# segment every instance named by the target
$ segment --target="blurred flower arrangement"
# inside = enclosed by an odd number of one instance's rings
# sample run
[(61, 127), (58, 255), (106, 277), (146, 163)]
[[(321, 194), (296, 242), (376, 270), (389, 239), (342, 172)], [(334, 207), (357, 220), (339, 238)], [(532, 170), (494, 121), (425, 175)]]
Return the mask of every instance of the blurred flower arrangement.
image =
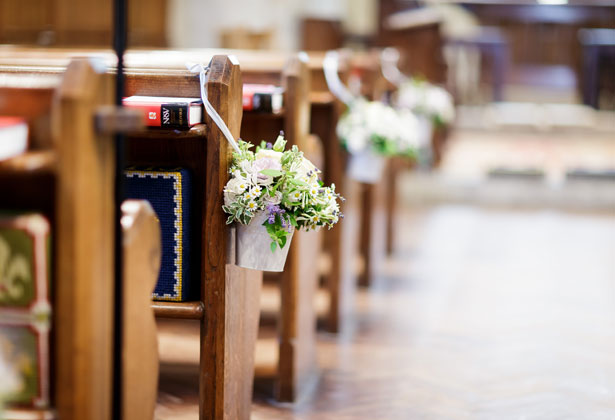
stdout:
[(250, 150), (253, 145), (242, 140), (238, 141), (240, 152), (234, 152), (230, 170), (231, 176), (224, 189), (224, 204), (223, 209), (228, 215), (227, 224), (235, 222), (248, 226), (254, 219), (259, 220), (265, 215), (264, 227), (271, 240), (270, 248), (273, 253), (277, 248), (282, 249), (295, 229), (313, 230), (326, 225), (329, 229), (343, 217), (340, 211), (338, 199), (342, 199), (335, 191), (335, 185), (324, 186), (318, 177), (319, 171), (303, 154), (296, 146), (286, 151), (286, 141), (281, 133), (274, 144), (262, 142), (254, 151)]
[(397, 94), (397, 98), (396, 102), (398, 107), (408, 109), (414, 112), (418, 115), (422, 115), (426, 116), (432, 120), (435, 126), (445, 126), (451, 124), (455, 117), (455, 110), (453, 98), (445, 89), (421, 79), (413, 78), (400, 85)]
[(368, 151), (385, 156), (401, 156), (414, 157), (419, 143), (419, 122), (415, 115), (408, 109), (401, 109), (397, 110), (380, 102), (357, 99), (340, 119), (337, 126), (337, 133), (344, 147), (353, 155)]

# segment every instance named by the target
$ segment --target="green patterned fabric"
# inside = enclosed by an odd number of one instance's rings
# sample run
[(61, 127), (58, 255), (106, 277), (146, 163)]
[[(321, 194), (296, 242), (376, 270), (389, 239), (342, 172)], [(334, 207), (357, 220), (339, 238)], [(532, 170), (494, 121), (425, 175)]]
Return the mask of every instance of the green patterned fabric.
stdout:
[(49, 267), (49, 240), (50, 230), (48, 221), (41, 215), (35, 214), (23, 215), (0, 215), (0, 358), (7, 367), (6, 374), (12, 377), (12, 385), (10, 389), (3, 389), (0, 398), (10, 407), (47, 407), (49, 403), (49, 333), (51, 322), (51, 311), (49, 287), (50, 272)]
[(0, 228), (0, 306), (17, 306), (24, 307), (29, 305), (34, 300), (35, 294), (35, 289), (33, 267), (33, 241), (26, 231), (16, 229), (4, 228)]

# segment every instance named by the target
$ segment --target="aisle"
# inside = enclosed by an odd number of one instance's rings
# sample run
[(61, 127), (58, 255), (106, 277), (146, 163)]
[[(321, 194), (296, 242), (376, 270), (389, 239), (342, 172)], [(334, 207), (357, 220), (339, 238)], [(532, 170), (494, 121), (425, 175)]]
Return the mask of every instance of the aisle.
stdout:
[(545, 211), (520, 212), (483, 210), (475, 207), (442, 206), (405, 216), (399, 220), (400, 233), (398, 253), (390, 262), (375, 288), (370, 293), (360, 292), (356, 323), (343, 338), (320, 335), (319, 350), (324, 373), (314, 395), (299, 404), (274, 408), (261, 401), (253, 405), (253, 420), (294, 419), (317, 420), (391, 419), (528, 419), (575, 419), (594, 420), (615, 419), (615, 220), (605, 215), (569, 214)]

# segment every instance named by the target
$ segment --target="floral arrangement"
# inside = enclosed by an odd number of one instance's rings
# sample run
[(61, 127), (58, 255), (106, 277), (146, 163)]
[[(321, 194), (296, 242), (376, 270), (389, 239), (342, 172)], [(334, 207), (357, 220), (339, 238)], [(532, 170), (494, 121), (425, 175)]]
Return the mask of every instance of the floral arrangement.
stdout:
[(397, 95), (397, 105), (401, 108), (407, 108), (419, 115), (424, 115), (430, 118), (436, 126), (443, 126), (451, 124), (455, 117), (455, 110), (453, 98), (444, 88), (430, 83), (424, 80), (414, 78), (400, 86)]
[(400, 155), (414, 157), (419, 144), (419, 122), (415, 115), (408, 109), (401, 109), (397, 110), (380, 102), (361, 100), (356, 101), (340, 119), (337, 126), (337, 134), (345, 148), (353, 155), (370, 149), (378, 154), (388, 156)]
[(224, 204), (223, 209), (228, 215), (227, 224), (235, 222), (248, 225), (256, 215), (264, 211), (267, 217), (263, 224), (272, 240), (271, 251), (284, 247), (293, 228), (308, 230), (317, 229), (323, 226), (330, 228), (343, 216), (340, 211), (338, 199), (344, 199), (335, 192), (335, 184), (325, 187), (317, 175), (321, 172), (294, 145), (290, 150), (286, 150), (286, 141), (281, 133), (274, 144), (262, 142), (254, 151), (250, 150), (254, 145), (238, 140), (240, 151), (234, 153), (230, 169), (231, 177), (224, 189)]

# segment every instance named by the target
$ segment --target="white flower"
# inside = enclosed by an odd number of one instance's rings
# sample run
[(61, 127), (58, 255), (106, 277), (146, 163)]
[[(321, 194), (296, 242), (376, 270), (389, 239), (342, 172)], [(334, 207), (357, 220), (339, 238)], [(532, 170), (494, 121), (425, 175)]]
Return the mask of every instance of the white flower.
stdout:
[(399, 121), (399, 132), (397, 136), (397, 144), (398, 150), (403, 151), (417, 149), (420, 145), (422, 140), (421, 135), (423, 133), (421, 125), (418, 118), (408, 109), (398, 109)]
[(256, 160), (267, 158), (277, 162), (280, 163), (283, 155), (283, 154), (284, 153), (269, 149), (260, 149), (256, 154), (255, 156)]
[(250, 194), (254, 197), (256, 198), (260, 196), (262, 191), (260, 187), (258, 186), (256, 186), (250, 189)]
[(298, 190), (294, 190), (296, 191), (291, 192), (288, 197), (290, 201), (295, 202), (300, 201), (302, 198), (302, 192)]
[(309, 194), (313, 196), (317, 196), (319, 194), (319, 190), (321, 189), (319, 185), (317, 184), (313, 184), (310, 186), (309, 193)]
[(282, 201), (282, 193), (278, 191), (276, 191), (272, 197), (269, 193), (266, 193), (264, 197), (264, 201), (269, 204), (277, 205), (278, 204)]
[[(278, 170), (282, 170), (282, 167), (280, 161), (269, 157), (262, 157), (256, 159), (252, 165), (252, 169), (254, 173), (256, 179), (255, 180), (258, 184), (266, 186), (273, 184), (273, 177), (268, 175), (262, 174), (261, 171), (268, 169)], [(275, 153), (280, 153), (278, 152), (271, 151)]]
[(296, 177), (302, 181), (306, 182), (310, 182), (317, 179), (317, 175), (319, 171), (313, 163), (305, 158), (303, 158), (299, 161), (297, 161), (292, 164), (290, 170), (296, 173)]
[(246, 208), (251, 211), (255, 211), (257, 208), (258, 207), (256, 202), (254, 201), (250, 201), (246, 204)]
[(452, 96), (443, 88), (436, 86), (432, 86), (427, 92), (425, 100), (425, 107), (429, 110), (432, 115), (437, 116), (445, 123), (451, 123), (455, 116), (455, 110)]
[(247, 179), (240, 177), (234, 177), (228, 181), (224, 190), (235, 194), (241, 194), (248, 188), (249, 184)]
[(251, 193), (253, 192), (249, 191), (244, 194), (244, 199), (250, 200), (254, 200), (252, 199), (257, 198)]
[(407, 108), (419, 114), (425, 115), (431, 118), (438, 118), (445, 123), (450, 123), (454, 120), (455, 114), (455, 110), (453, 98), (444, 88), (425, 82), (420, 82), (412, 81), (401, 86), (398, 92), (397, 99), (397, 106)]
[(348, 151), (352, 154), (360, 153), (361, 151), (365, 150), (368, 144), (369, 136), (369, 132), (366, 130), (353, 130), (346, 138), (346, 144)]
[(236, 200), (237, 196), (237, 194), (224, 190), (224, 205), (228, 207), (229, 206), (233, 204)]

